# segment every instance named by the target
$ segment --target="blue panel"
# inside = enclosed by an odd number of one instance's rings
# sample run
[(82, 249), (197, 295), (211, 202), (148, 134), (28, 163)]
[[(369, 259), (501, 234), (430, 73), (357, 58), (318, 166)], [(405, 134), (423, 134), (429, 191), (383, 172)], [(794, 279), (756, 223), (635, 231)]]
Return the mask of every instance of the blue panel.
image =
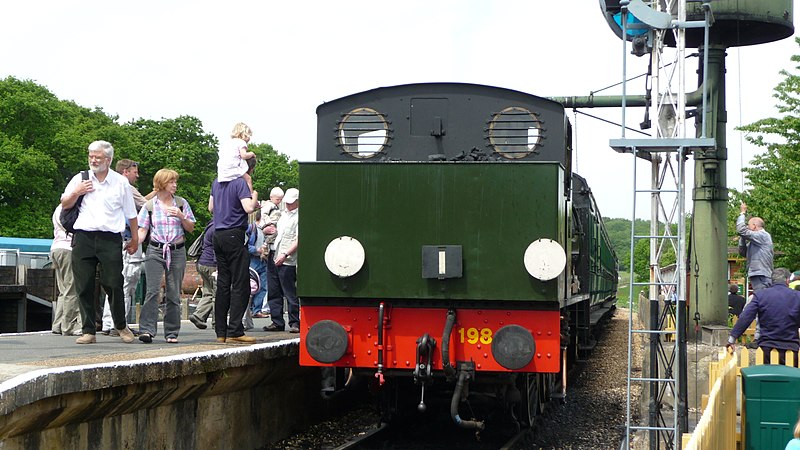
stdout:
[[(642, 22), (630, 13), (628, 13), (627, 18), (626, 31), (628, 36), (637, 36), (642, 35), (648, 32), (648, 28), (631, 28), (632, 25), (644, 25)], [(613, 16), (613, 18), (616, 24), (621, 28), (622, 26), (621, 13), (618, 13)]]
[(49, 253), (53, 239), (26, 238), (4, 237), (0, 236), (0, 249), (17, 249), (22, 252), (34, 252)]

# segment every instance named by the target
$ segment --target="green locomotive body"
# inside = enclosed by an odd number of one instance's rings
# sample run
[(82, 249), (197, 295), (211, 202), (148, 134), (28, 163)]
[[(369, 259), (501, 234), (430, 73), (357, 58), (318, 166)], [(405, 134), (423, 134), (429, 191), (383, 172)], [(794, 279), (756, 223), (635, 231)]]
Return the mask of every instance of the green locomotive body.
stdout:
[[(525, 93), (495, 87), (450, 83), (426, 83), (375, 89), (325, 103), (318, 108), (317, 162), (300, 163), (301, 214), (298, 255), (298, 294), (301, 299), (300, 364), (330, 368), (337, 374), (362, 375), (378, 383), (386, 416), (409, 408), (401, 403), (414, 398), (398, 392), (410, 388), (452, 393), (452, 419), (463, 428), (483, 428), (483, 420), (463, 421), (458, 414), (458, 404), (474, 396), (495, 399), (494, 409), (511, 410), (522, 425), (531, 425), (545, 400), (564, 393), (567, 367), (596, 343), (598, 327), (615, 307), (618, 265), (587, 181), (572, 172), (571, 128), (561, 104)], [(334, 376), (327, 380), (329, 388), (344, 377)]]
[[(313, 303), (319, 299), (345, 298), (370, 302), (380, 299), (420, 300), (420, 304), (443, 304), (449, 300), (533, 302), (565, 302), (566, 271), (551, 280), (538, 280), (527, 273), (523, 261), (526, 248), (541, 237), (553, 240), (569, 252), (566, 228), (566, 204), (563, 189), (564, 168), (558, 163), (536, 162), (513, 163), (497, 162), (466, 163), (462, 162), (401, 162), (384, 164), (338, 163), (325, 162), (301, 164), (301, 183), (303, 191), (303, 244), (300, 250), (302, 278), (298, 293), (304, 301)], [(339, 236), (351, 236), (362, 243), (366, 256), (363, 269), (349, 278), (333, 277), (321, 257), (329, 243)], [(424, 248), (460, 248), (461, 259), (451, 262), (458, 266), (458, 276), (447, 274), (425, 277), (423, 273)]]

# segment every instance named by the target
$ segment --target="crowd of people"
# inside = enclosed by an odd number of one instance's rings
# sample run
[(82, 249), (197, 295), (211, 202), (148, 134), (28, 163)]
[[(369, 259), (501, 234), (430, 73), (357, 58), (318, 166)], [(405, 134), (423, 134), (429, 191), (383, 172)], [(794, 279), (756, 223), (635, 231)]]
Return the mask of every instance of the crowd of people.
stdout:
[[(188, 201), (177, 194), (180, 175), (174, 169), (162, 168), (153, 176), (153, 191), (144, 197), (134, 186), (139, 177), (138, 164), (130, 159), (120, 159), (113, 171), (114, 148), (108, 141), (95, 141), (88, 146), (88, 171), (76, 174), (68, 183), (52, 216), (54, 238), (50, 254), (59, 292), (54, 311), (52, 333), (76, 337), (77, 344), (95, 344), (97, 332), (118, 337), (127, 344), (138, 340), (150, 344), (156, 337), (163, 302), (163, 334), (166, 343), (177, 343), (181, 326), (181, 289), (187, 262), (186, 236), (195, 230), (196, 218)], [(299, 303), (296, 292), (299, 190), (293, 187), (284, 192), (280, 187), (272, 188), (268, 201), (260, 203), (251, 179), (258, 158), (247, 146), (253, 132), (245, 123), (236, 123), (229, 139), (219, 147), (216, 179), (212, 183), (208, 206), (213, 218), (204, 226), (196, 268), (202, 280), (202, 295), (189, 319), (197, 328), (206, 329), (209, 316), (218, 343), (252, 343), (256, 340), (244, 332), (252, 327), (252, 318), (271, 317), (272, 321), (263, 331), (283, 331), (287, 328), (283, 316), (284, 297), (288, 304), (288, 332), (299, 333)], [(134, 297), (142, 272), (145, 276), (145, 294), (140, 314), (138, 331), (127, 327), (134, 319)], [(63, 212), (77, 207), (77, 219), (67, 227)], [(257, 281), (251, 292), (250, 267), (256, 273)], [(96, 292), (96, 278), (105, 296)]]

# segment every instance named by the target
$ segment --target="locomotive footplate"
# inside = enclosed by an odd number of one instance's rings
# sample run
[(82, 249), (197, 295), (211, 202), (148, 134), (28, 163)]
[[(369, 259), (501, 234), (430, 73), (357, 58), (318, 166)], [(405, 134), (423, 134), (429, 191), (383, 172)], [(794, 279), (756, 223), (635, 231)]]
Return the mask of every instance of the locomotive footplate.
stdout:
[[(399, 370), (416, 371), (420, 362), (417, 339), (434, 330), (441, 330), (449, 310), (442, 308), (422, 308), (386, 306), (383, 319), (375, 306), (346, 306), (305, 306), (301, 318), (300, 365), (317, 366), (333, 365), (340, 367), (378, 369), (382, 372)], [(450, 361), (468, 361), (474, 364), (476, 372), (510, 372), (515, 371), (549, 373), (558, 373), (561, 369), (560, 311), (536, 310), (496, 310), (459, 308), (445, 349), (444, 339), (432, 355), (429, 366), (426, 357), (424, 362), (433, 373), (443, 370), (442, 353), (446, 351)]]

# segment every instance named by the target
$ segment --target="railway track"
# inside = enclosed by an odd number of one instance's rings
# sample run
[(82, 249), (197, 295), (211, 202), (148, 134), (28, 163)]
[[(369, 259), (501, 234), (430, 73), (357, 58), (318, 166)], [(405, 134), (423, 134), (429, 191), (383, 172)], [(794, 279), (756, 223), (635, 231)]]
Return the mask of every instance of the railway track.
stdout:
[[(521, 449), (531, 434), (531, 429), (520, 430), (505, 441), (494, 439), (482, 442), (474, 437), (469, 437), (465, 439), (463, 430), (455, 430), (463, 435), (455, 438), (446, 432), (426, 442), (414, 441), (409, 441), (405, 439), (397, 439), (396, 434), (389, 425), (383, 423), (381, 427), (353, 438), (349, 441), (332, 450), (362, 450), (381, 449), (386, 450), (415, 448), (421, 449), (457, 448), (461, 450), (510, 450)], [(441, 447), (443, 443), (447, 447)]]

